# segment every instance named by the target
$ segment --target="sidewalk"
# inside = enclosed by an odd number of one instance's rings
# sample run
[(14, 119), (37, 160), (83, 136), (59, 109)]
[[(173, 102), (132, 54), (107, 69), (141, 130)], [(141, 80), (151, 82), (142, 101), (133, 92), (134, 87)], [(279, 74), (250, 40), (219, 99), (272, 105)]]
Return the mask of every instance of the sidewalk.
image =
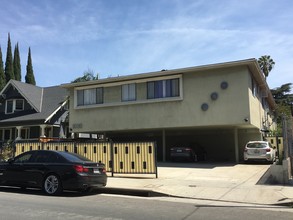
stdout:
[(253, 164), (249, 165), (237, 164), (227, 164), (221, 163), (217, 164), (195, 163), (160, 163), (158, 167), (158, 176), (157, 180), (153, 174), (144, 175), (130, 174), (115, 174), (114, 177), (109, 177), (108, 180), (107, 188), (127, 190), (144, 190), (166, 194), (168, 196), (172, 196), (207, 200), (224, 201), (257, 204), (274, 204), (278, 205), (287, 204), (293, 204), (293, 186), (271, 185), (257, 185), (257, 183), (268, 169), (270, 165), (264, 164), (257, 165)]

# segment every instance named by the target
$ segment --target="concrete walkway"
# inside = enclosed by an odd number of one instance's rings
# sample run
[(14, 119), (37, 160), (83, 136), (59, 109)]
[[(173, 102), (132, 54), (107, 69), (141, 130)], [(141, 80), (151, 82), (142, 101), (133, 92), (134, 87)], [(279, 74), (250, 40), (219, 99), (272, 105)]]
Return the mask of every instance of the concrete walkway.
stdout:
[(257, 204), (274, 204), (278, 205), (287, 204), (293, 204), (293, 186), (273, 185), (259, 185), (257, 184), (266, 171), (269, 169), (270, 165), (266, 164), (226, 164), (220, 163), (216, 164), (198, 163), (160, 163), (158, 167), (158, 179), (152, 174), (147, 175), (127, 174), (115, 174), (114, 177), (109, 176), (108, 181), (107, 188), (129, 190), (146, 190), (165, 194), (171, 196), (199, 199), (205, 200), (224, 201)]

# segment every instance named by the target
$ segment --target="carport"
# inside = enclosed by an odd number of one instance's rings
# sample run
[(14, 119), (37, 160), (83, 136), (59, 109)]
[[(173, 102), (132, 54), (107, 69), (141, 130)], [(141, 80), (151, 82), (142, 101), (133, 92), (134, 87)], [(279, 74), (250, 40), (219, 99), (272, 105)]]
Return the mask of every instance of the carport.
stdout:
[(157, 160), (165, 162), (170, 160), (170, 149), (177, 146), (190, 147), (201, 147), (206, 153), (208, 161), (230, 162), (234, 162), (238, 163), (244, 160), (242, 152), (247, 141), (252, 140), (258, 140), (262, 138), (262, 135), (258, 129), (245, 127), (218, 127), (185, 128), (176, 129), (166, 128), (167, 129), (149, 130), (132, 131), (110, 132), (106, 132), (105, 136), (115, 141), (155, 141), (157, 144)]

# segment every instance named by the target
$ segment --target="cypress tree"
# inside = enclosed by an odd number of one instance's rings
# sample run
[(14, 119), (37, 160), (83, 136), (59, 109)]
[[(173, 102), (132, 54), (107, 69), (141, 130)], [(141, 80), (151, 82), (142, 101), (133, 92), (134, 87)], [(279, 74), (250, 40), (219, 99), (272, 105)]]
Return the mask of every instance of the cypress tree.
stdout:
[(26, 69), (26, 71), (25, 82), (29, 84), (36, 85), (35, 78), (34, 76), (32, 64), (31, 53), (30, 47), (29, 46), (28, 59)]
[(3, 89), (6, 83), (4, 71), (3, 64), (2, 55), (2, 51), (0, 46), (0, 91)]
[(10, 34), (8, 34), (8, 41), (7, 52), (5, 66), (5, 70), (6, 84), (10, 79), (14, 79), (13, 62), (12, 51), (11, 47)]
[(13, 64), (14, 74), (15, 80), (21, 81), (21, 68), (20, 57), (18, 43), (17, 43), (14, 50), (14, 55)]

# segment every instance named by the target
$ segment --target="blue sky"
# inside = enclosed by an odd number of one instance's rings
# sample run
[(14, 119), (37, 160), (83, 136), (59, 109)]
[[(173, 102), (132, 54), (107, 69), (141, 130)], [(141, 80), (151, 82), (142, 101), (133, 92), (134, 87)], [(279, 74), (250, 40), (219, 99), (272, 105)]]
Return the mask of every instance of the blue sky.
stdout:
[(11, 36), (12, 49), (18, 41), (21, 56), (22, 74), (23, 80), (26, 72), (28, 48), (31, 47), (33, 67), (37, 85), (45, 87), (67, 83), (82, 75), (85, 71), (90, 70), (99, 73), (99, 77), (103, 78), (170, 69), (180, 68), (224, 62), (253, 58), (258, 58), (263, 55), (270, 55), (276, 63), (275, 67), (268, 78), (268, 84), (272, 89), (288, 82), (293, 83), (292, 65), (293, 61), (293, 0), (247, 0), (243, 1), (233, 0), (67, 0), (0, 0), (0, 42), (4, 64), (6, 55), (8, 32)]

